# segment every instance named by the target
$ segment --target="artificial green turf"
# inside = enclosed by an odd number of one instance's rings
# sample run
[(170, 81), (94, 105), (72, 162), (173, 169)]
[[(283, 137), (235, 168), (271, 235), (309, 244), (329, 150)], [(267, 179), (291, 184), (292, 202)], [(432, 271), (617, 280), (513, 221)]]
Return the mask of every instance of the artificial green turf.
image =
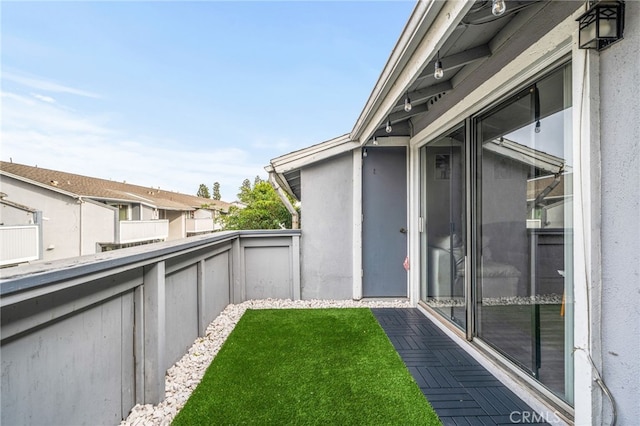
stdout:
[(265, 425), (308, 424), (337, 425), (437, 425), (441, 423), (370, 310), (363, 308), (349, 309), (321, 309), (247, 310), (207, 370), (202, 380), (174, 421), (172, 425), (231, 425), (244, 424)]

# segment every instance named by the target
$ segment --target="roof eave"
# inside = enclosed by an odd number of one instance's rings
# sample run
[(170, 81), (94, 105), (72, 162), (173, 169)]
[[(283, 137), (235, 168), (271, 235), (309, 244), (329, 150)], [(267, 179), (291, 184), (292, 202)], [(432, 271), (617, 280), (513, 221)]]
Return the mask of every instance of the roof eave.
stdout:
[(394, 107), (407, 88), (420, 74), (425, 66), (436, 54), (438, 50), (455, 29), (465, 15), (474, 4), (474, 0), (443, 1), (435, 0), (424, 1), (418, 2), (387, 62), (366, 104), (349, 136), (351, 140), (364, 145)]
[(270, 165), (264, 168), (268, 172), (283, 173), (303, 167), (352, 150), (359, 147), (358, 143), (351, 140), (347, 134), (335, 138), (297, 151), (275, 158), (270, 161)]

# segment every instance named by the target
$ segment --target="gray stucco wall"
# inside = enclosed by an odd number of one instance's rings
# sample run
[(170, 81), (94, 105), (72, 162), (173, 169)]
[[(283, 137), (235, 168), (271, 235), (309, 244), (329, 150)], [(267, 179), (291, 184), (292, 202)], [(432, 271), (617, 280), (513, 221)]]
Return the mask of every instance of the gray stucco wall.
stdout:
[[(618, 405), (618, 424), (637, 424), (640, 417), (640, 300), (640, 109), (640, 53), (640, 2), (627, 0), (624, 39), (600, 53), (601, 139), (601, 181), (602, 301), (602, 373)], [(608, 402), (604, 401), (605, 421), (610, 410)]]
[(353, 198), (353, 167), (352, 152), (301, 169), (301, 227), (302, 231), (301, 244), (301, 299), (351, 299), (353, 294), (352, 258)]

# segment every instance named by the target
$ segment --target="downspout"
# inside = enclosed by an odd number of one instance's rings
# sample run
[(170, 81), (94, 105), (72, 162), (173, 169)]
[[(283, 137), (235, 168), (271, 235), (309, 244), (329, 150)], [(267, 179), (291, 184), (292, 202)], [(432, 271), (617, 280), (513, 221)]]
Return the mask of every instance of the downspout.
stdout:
[(81, 256), (84, 254), (83, 251), (83, 208), (84, 201), (82, 197), (83, 196), (79, 196), (78, 198), (77, 196), (79, 208), (79, 250), (78, 255)]
[(290, 213), (292, 217), (292, 229), (299, 229), (299, 215), (297, 211), (290, 201), (285, 192), (282, 188), (277, 181), (275, 172), (271, 171), (269, 173), (269, 181), (276, 191), (279, 197), (287, 209)]

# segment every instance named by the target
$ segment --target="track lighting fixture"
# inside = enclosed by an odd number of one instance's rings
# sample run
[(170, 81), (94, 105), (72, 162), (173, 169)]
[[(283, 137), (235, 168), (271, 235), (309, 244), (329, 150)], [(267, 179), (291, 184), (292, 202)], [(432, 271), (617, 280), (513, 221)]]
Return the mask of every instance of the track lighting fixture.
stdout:
[(439, 50), (437, 54), (437, 59), (435, 63), (434, 78), (437, 79), (441, 79), (444, 75), (444, 71), (442, 67), (442, 64), (439, 57)]
[(390, 133), (392, 132), (392, 128), (390, 119), (388, 119), (386, 125), (385, 129), (386, 133)]
[(492, 7), (492, 13), (494, 16), (498, 16), (502, 15), (506, 11), (506, 7), (505, 0), (493, 0)]
[(404, 111), (406, 112), (410, 112), (412, 108), (411, 102), (407, 92), (404, 102)]

